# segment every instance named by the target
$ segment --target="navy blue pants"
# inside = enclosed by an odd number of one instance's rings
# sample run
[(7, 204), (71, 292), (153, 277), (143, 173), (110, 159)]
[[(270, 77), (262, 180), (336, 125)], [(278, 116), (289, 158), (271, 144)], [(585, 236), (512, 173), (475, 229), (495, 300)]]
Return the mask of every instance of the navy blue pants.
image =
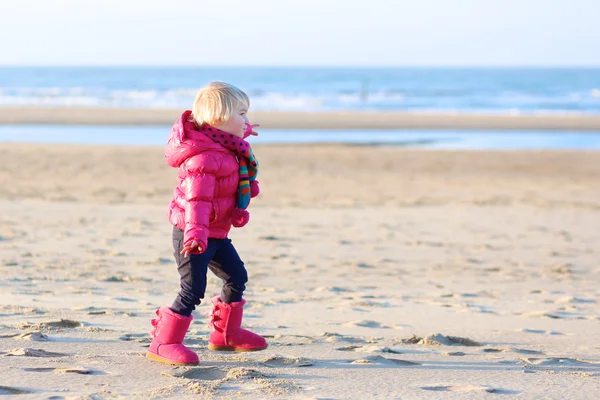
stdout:
[(207, 248), (202, 254), (191, 254), (187, 257), (180, 253), (183, 247), (183, 238), (184, 234), (181, 229), (174, 227), (173, 232), (173, 238), (174, 256), (178, 265), (181, 289), (171, 308), (180, 315), (189, 316), (204, 297), (207, 283), (207, 274), (208, 268), (223, 281), (223, 287), (221, 293), (221, 301), (228, 303), (241, 301), (245, 285), (248, 279), (245, 267), (230, 239), (208, 239)]

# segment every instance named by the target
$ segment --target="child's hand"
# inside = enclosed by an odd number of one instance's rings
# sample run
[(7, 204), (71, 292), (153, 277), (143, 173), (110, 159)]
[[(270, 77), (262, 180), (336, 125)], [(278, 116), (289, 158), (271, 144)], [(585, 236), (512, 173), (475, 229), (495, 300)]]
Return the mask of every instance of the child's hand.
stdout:
[(243, 135), (243, 139), (245, 139), (250, 136), (257, 136), (258, 134), (258, 133), (254, 131), (254, 128), (261, 126), (258, 124), (252, 124), (246, 123), (246, 129)]
[(250, 126), (252, 129), (251, 133), (249, 134), (253, 136), (258, 136), (258, 133), (254, 131), (254, 128), (260, 127), (260, 124), (251, 124)]
[(201, 253), (204, 251), (203, 250), (197, 241), (192, 241), (189, 245), (184, 245), (182, 251), (179, 253), (187, 257), (192, 253)]

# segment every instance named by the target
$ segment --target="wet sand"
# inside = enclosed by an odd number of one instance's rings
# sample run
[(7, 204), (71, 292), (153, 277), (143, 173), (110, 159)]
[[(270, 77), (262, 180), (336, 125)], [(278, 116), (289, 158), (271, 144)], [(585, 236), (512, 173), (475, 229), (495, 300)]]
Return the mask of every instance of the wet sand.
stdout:
[[(251, 120), (266, 129), (442, 129), (471, 130), (549, 130), (600, 131), (600, 115), (566, 114), (476, 114), (409, 112), (354, 112), (350, 111), (314, 112), (291, 112), (258, 111), (250, 113)], [(0, 107), (0, 124), (91, 125), (162, 125), (169, 126), (181, 115), (181, 110), (163, 109), (84, 108), (22, 107)]]

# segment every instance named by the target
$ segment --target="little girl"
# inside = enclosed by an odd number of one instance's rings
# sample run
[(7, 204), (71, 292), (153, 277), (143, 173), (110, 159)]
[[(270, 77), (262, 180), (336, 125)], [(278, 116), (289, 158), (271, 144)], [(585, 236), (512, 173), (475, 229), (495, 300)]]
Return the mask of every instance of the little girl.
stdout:
[(182, 344), (193, 317), (191, 313), (204, 297), (206, 286), (207, 268), (224, 281), (221, 295), (212, 299), (211, 330), (208, 348), (212, 350), (237, 351), (253, 351), (265, 349), (268, 345), (263, 337), (241, 328), (244, 300), (242, 296), (247, 280), (247, 272), (228, 235), (231, 226), (242, 227), (250, 220), (247, 208), (251, 199), (260, 193), (257, 180), (258, 164), (246, 137), (256, 134), (248, 121), (249, 97), (235, 86), (220, 82), (212, 82), (198, 91), (192, 111), (185, 111), (172, 128), (165, 152), (167, 164), (178, 169), (178, 181), (168, 212), (170, 221), (173, 225), (173, 246), (180, 276), (181, 291), (170, 307), (165, 306), (156, 311), (158, 318), (153, 320), (152, 342), (147, 352), (147, 357), (156, 361), (179, 365), (198, 364), (198, 355)]

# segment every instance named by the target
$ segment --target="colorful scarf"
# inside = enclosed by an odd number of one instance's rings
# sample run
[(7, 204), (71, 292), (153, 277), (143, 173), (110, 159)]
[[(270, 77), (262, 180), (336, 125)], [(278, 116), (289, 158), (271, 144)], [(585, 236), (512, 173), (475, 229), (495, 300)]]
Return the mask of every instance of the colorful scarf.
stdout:
[(237, 156), (239, 164), (239, 176), (238, 191), (237, 208), (246, 209), (250, 203), (251, 193), (250, 182), (256, 180), (258, 172), (258, 162), (255, 157), (250, 145), (246, 140), (213, 127), (207, 127), (203, 129), (204, 134), (213, 141), (232, 151)]

